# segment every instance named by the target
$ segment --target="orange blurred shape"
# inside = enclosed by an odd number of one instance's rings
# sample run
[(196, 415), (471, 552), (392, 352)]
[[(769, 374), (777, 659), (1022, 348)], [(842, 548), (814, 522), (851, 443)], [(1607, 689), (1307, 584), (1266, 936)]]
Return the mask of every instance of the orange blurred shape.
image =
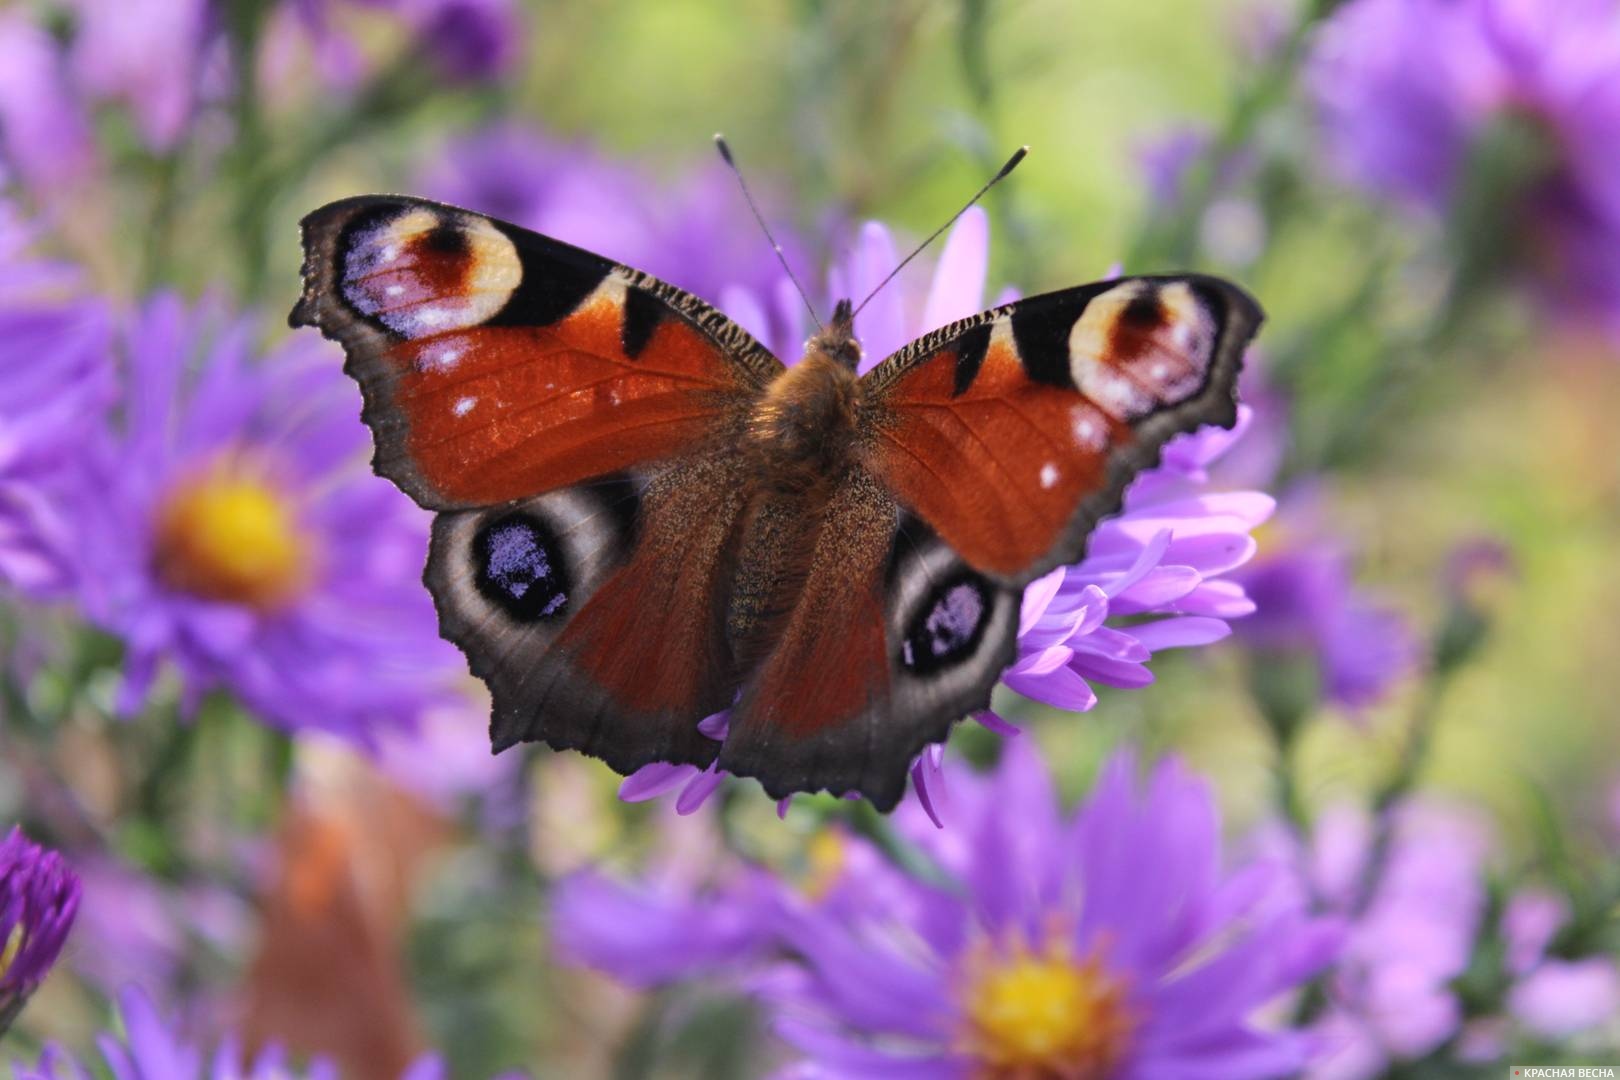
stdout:
[(275, 1042), (297, 1057), (321, 1055), (337, 1063), (345, 1077), (393, 1080), (423, 1051), (424, 1039), (410, 996), (401, 952), (415, 884), (428, 858), (447, 840), (447, 826), (422, 805), (396, 789), (357, 759), (336, 762), (322, 763), (322, 776), (293, 799), (277, 840), (277, 865), (263, 896), (259, 945), (244, 986), (242, 1031), (252, 1049)]

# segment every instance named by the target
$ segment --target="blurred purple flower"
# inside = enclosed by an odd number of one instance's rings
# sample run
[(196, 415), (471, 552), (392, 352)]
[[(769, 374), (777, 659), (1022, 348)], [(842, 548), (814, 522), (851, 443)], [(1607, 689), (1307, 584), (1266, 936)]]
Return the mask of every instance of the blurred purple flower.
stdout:
[(671, 881), (620, 882), (592, 868), (571, 876), (559, 885), (552, 907), (553, 934), (561, 960), (603, 971), (632, 986), (645, 987), (728, 970), (742, 974), (758, 964), (773, 942), (771, 919), (772, 894), (756, 876), (746, 873), (734, 882), (697, 891)]
[[(631, 166), (608, 159), (584, 145), (560, 143), (522, 125), (508, 122), (450, 142), (419, 182), (427, 194), (524, 226), (644, 270), (714, 303), (789, 361), (796, 360), (803, 341), (802, 306), (738, 194), (735, 181), (718, 161), (694, 170), (673, 184)], [(791, 265), (803, 266), (803, 246), (772, 217), (773, 225)], [(766, 214), (772, 202), (765, 193)]]
[(757, 968), (774, 945), (778, 899), (775, 885), (764, 873), (726, 860), (714, 865), (719, 848), (711, 815), (689, 817), (669, 815), (658, 818), (656, 853), (632, 880), (623, 879), (591, 866), (559, 881), (551, 906), (551, 937), (563, 962), (590, 967), (635, 987), (648, 987), (696, 977), (747, 975)]
[(1506, 951), (1505, 968), (1516, 978), (1507, 999), (1508, 1012), (1534, 1039), (1557, 1042), (1620, 1018), (1620, 967), (1611, 955), (1577, 958), (1551, 957), (1546, 951), (1569, 920), (1572, 908), (1563, 896), (1538, 887), (1521, 888), (1508, 902), (1501, 917), (1501, 932)]
[[(370, 10), (383, 19), (395, 21), (406, 29), (413, 45), (447, 82), (466, 83), (496, 79), (512, 70), (521, 58), (527, 30), (515, 0), (287, 0), (286, 8), (291, 18), (279, 26), (284, 34), (294, 28), (310, 42), (323, 77), (331, 84), (346, 90), (373, 73), (349, 24), (356, 9)], [(272, 39), (272, 47), (282, 44)]]
[(1525, 974), (1541, 962), (1549, 945), (1558, 931), (1568, 920), (1570, 913), (1568, 902), (1559, 895), (1540, 888), (1525, 888), (1514, 894), (1507, 903), (1501, 918), (1501, 930), (1506, 948), (1505, 963), (1508, 970), (1515, 974)]
[(56, 962), (75, 919), (81, 896), (80, 880), (59, 853), (42, 848), (25, 837), (19, 828), (14, 828), (0, 845), (0, 1036), (4, 1032)]
[(219, 17), (209, 0), (70, 0), (76, 17), (69, 60), (76, 87), (89, 100), (118, 102), (128, 107), (145, 144), (157, 153), (172, 150), (185, 135), (206, 84), (205, 69), (210, 63), (224, 65), (225, 40), (219, 32)]
[(67, 960), (75, 972), (111, 996), (135, 980), (171, 1001), (187, 995), (187, 1015), (215, 1016), (219, 1002), (204, 1000), (197, 992), (199, 956), (238, 957), (251, 937), (254, 914), (239, 896), (220, 885), (200, 879), (177, 885), (140, 872), (112, 857), (100, 854), (74, 857), (84, 891), (75, 935), (78, 945)]
[[(1154, 682), (1146, 664), (1158, 650), (1209, 644), (1230, 634), (1226, 620), (1250, 614), (1254, 606), (1229, 574), (1255, 554), (1250, 531), (1267, 519), (1275, 504), (1260, 491), (1211, 491), (1209, 467), (1245, 436), (1251, 417), (1244, 409), (1234, 430), (1206, 428), (1175, 439), (1165, 447), (1159, 467), (1141, 475), (1128, 489), (1121, 513), (1095, 529), (1082, 562), (1056, 570), (1026, 587), (1021, 615), (1018, 658), (1002, 677), (1007, 686), (1029, 698), (1070, 711), (1087, 711), (1098, 702), (1091, 683), (1136, 690)], [(911, 288), (904, 276), (862, 310), (855, 328), (864, 350), (863, 372), (913, 338), (982, 309), (989, 254), (988, 217), (975, 207), (952, 228), (926, 290)], [(900, 260), (889, 231), (871, 222), (862, 229), (854, 253), (829, 274), (834, 294), (864, 297)], [(627, 779), (620, 796), (634, 802), (678, 790), (678, 807), (693, 810), (717, 788), (723, 776), (717, 769), (655, 763)], [(937, 798), (938, 748), (922, 754), (912, 771), (913, 787), (926, 807)], [(803, 330), (791, 290), (777, 307), (782, 316), (776, 347), (797, 341)], [(734, 291), (732, 313), (750, 309), (760, 317), (769, 305)], [(1000, 733), (1017, 731), (991, 712), (975, 718)], [(712, 738), (723, 736), (725, 716), (706, 719)]]
[(418, 41), (444, 77), (451, 82), (473, 82), (493, 79), (511, 71), (521, 55), (525, 28), (514, 0), (406, 0), (401, 7), (402, 13), (413, 27)]
[(1620, 161), (1613, 149), (1620, 141), (1620, 20), (1614, 0), (1561, 0), (1557, 4), (1518, 0), (1355, 0), (1336, 13), (1319, 38), (1309, 73), (1333, 162), (1350, 180), (1382, 194), (1442, 212), (1461, 194), (1473, 155), (1496, 124), (1521, 121), (1539, 133), (1551, 160), (1494, 219), (1520, 228), (1518, 265), (1557, 309), (1620, 329)]
[(1220, 1076), (1225, 1080), (1293, 1075), (1307, 1061), (1308, 1038), (1253, 1022), (1255, 1012), (1323, 968), (1339, 948), (1339, 926), (1270, 901), (1284, 879), (1278, 867), (1258, 862), (1229, 875), (1221, 872), (1218, 812), (1208, 787), (1172, 760), (1139, 782), (1133, 755), (1120, 753), (1106, 764), (1092, 793), (1071, 819), (1062, 816), (1048, 774), (1033, 751), (1014, 741), (992, 777), (953, 776), (953, 829), (939, 833), (915, 806), (901, 808), (901, 825), (941, 871), (937, 880), (897, 875), (866, 891), (837, 909), (802, 907), (786, 922), (785, 941), (807, 967), (807, 978), (783, 978), (769, 985), (779, 1032), (833, 1077), (1081, 1076), (1103, 1078)]
[[(339, 1080), (339, 1070), (326, 1059), (316, 1059), (300, 1069), (293, 1066), (279, 1047), (271, 1044), (250, 1057), (233, 1034), (225, 1036), (210, 1054), (204, 1043), (189, 1035), (171, 1019), (163, 1017), (144, 990), (130, 985), (118, 994), (119, 1031), (106, 1031), (96, 1039), (101, 1062), (114, 1080)], [(89, 1069), (63, 1046), (48, 1043), (35, 1065), (13, 1061), (14, 1080), (89, 1080), (103, 1072)], [(399, 1080), (448, 1080), (449, 1071), (441, 1057), (429, 1053), (406, 1068)], [(521, 1080), (521, 1074), (505, 1072), (500, 1080)]]
[(1560, 1041), (1620, 1018), (1620, 969), (1612, 956), (1596, 956), (1574, 961), (1547, 960), (1516, 984), (1510, 992), (1508, 1006), (1510, 1012), (1533, 1036), (1546, 1041)]
[(523, 762), (515, 755), (491, 755), (486, 737), (488, 711), (471, 702), (458, 701), (454, 704), (424, 711), (413, 730), (385, 729), (376, 733), (376, 766), (399, 786), (449, 818), (470, 803), (485, 826), (496, 830), (521, 824), (527, 811), (521, 779)]
[(187, 711), (208, 691), (226, 687), (262, 719), (286, 729), (319, 728), (369, 745), (374, 727), (411, 726), (421, 711), (446, 698), (462, 664), (438, 637), (432, 607), (417, 583), (425, 542), (425, 518), (390, 485), (364, 472), (367, 433), (355, 420), (359, 399), (329, 347), (313, 338), (295, 337), (254, 365), (250, 324), (209, 306), (188, 309), (173, 297), (161, 296), (132, 316), (119, 337), (126, 378), (120, 423), (107, 424), (80, 454), (80, 468), (53, 492), (58, 516), (70, 526), (64, 553), (75, 569), (77, 601), (90, 620), (122, 638), (127, 650), (119, 706), (126, 712), (140, 707), (165, 662), (178, 669)]
[[(338, 1071), (327, 1062), (314, 1062), (304, 1071), (293, 1071), (278, 1047), (268, 1047), (249, 1060), (234, 1037), (226, 1037), (212, 1054), (164, 1019), (144, 992), (131, 985), (117, 996), (122, 1033), (105, 1032), (96, 1040), (102, 1062), (115, 1080), (328, 1080), (337, 1080)], [(89, 1080), (93, 1073), (63, 1047), (53, 1044), (47, 1046), (34, 1067), (17, 1061), (12, 1065), (18, 1080)]]
[(54, 513), (41, 488), (67, 466), (116, 391), (110, 359), (110, 320), (104, 305), (79, 294), (76, 275), (67, 267), (30, 258), (26, 250), (32, 236), (8, 205), (0, 204), (0, 341), (0, 366), (7, 374), (0, 382), (0, 580), (33, 597), (56, 594), (69, 584), (69, 570), (52, 538), (62, 536), (67, 526)]
[(1487, 826), (1470, 811), (1449, 805), (1413, 803), (1395, 809), (1381, 874), (1369, 895), (1365, 893), (1377, 843), (1375, 824), (1363, 809), (1345, 806), (1330, 808), (1319, 817), (1309, 849), (1303, 849), (1283, 827), (1263, 830), (1260, 851), (1288, 861), (1294, 868), (1295, 905), (1307, 905), (1352, 921), (1347, 944), (1328, 984), (1329, 1009), (1314, 1026), (1322, 1052), (1306, 1075), (1313, 1080), (1361, 1080), (1383, 1074), (1392, 1062), (1423, 1057), (1457, 1033), (1464, 1017), (1451, 983), (1468, 965), (1487, 905), (1482, 864), (1493, 843)]
[(1349, 551), (1343, 541), (1327, 537), (1316, 496), (1307, 490), (1297, 490), (1284, 498), (1284, 510), (1269, 532), (1256, 560), (1233, 575), (1256, 606), (1256, 613), (1237, 626), (1237, 639), (1261, 656), (1302, 655), (1313, 658), (1318, 668), (1320, 692), (1325, 701), (1353, 710), (1376, 704), (1400, 679), (1416, 670), (1422, 660), (1421, 645), (1403, 615), (1364, 596), (1354, 584)]
[(69, 187), (88, 173), (96, 159), (90, 123), (68, 80), (65, 62), (54, 38), (23, 8), (0, 13), (0, 142), (9, 171), (41, 193)]

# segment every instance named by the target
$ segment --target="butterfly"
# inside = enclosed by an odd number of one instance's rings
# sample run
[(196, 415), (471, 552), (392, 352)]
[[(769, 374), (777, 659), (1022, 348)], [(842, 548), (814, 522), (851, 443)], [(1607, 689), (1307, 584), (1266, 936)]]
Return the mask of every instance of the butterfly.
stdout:
[[(375, 469), (435, 516), (424, 576), (445, 634), (492, 691), (491, 742), (496, 753), (523, 740), (587, 752), (625, 775), (652, 762), (688, 763), (756, 778), (777, 799), (799, 792), (858, 793), (886, 812), (901, 798), (910, 762), (967, 714), (988, 706), (991, 689), (1014, 658), (1023, 585), (1082, 554), (1087, 535), (1170, 437), (1208, 423), (1231, 427), (1241, 358), (1263, 317), (1255, 301), (1233, 283), (1196, 274), (1120, 278), (1014, 301), (932, 331), (857, 376), (861, 352), (846, 299), (790, 367), (705, 301), (637, 270), (491, 217), (422, 199), (371, 194), (330, 203), (303, 220), (303, 292), (289, 319), (342, 344), (376, 442)], [(723, 741), (698, 730), (705, 717), (730, 709)]]

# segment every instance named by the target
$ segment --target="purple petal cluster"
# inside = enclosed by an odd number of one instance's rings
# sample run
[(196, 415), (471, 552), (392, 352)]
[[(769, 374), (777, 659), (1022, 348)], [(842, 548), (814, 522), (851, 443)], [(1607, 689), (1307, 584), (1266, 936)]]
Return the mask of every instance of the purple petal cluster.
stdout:
[(1605, 954), (1574, 958), (1552, 955), (1548, 951), (1558, 933), (1568, 924), (1571, 914), (1568, 902), (1561, 896), (1532, 886), (1520, 890), (1509, 900), (1502, 915), (1501, 928), (1506, 949), (1505, 966), (1515, 979), (1507, 1000), (1508, 1014), (1533, 1038), (1551, 1043), (1566, 1040), (1620, 1019), (1620, 966), (1612, 955)]
[[(1209, 787), (1170, 759), (1139, 781), (1133, 754), (1120, 752), (1105, 763), (1091, 794), (1072, 816), (1062, 815), (1045, 768), (1033, 751), (1014, 740), (993, 776), (953, 778), (953, 829), (939, 833), (917, 809), (908, 808), (901, 826), (943, 872), (938, 882), (903, 878), (906, 890), (895, 896), (893, 884), (847, 900), (842, 910), (802, 910), (786, 932), (789, 945), (803, 955), (811, 978), (781, 992), (781, 1032), (833, 1075), (865, 1077), (1015, 1075), (1069, 1075), (1117, 1078), (1219, 1075), (1230, 1080), (1293, 1075), (1308, 1058), (1308, 1039), (1255, 1022), (1255, 1012), (1330, 963), (1340, 942), (1339, 926), (1272, 903), (1285, 878), (1279, 866), (1257, 862), (1228, 875), (1221, 867), (1218, 812)], [(1068, 1017), (1047, 1011), (1053, 995), (1081, 1006)]]
[[(911, 803), (897, 812), (896, 824), (919, 860), (915, 869), (899, 870), (865, 841), (832, 829), (813, 840), (809, 868), (796, 889), (778, 883), (774, 901), (757, 893), (690, 890), (671, 895), (584, 878), (564, 885), (552, 932), (566, 950), (582, 925), (611, 912), (641, 950), (634, 956), (574, 953), (581, 960), (642, 984), (753, 965), (752, 987), (770, 1003), (780, 1034), (808, 1057), (805, 1074), (846, 1078), (1070, 1075), (1103, 1078), (1218, 1076), (1232, 1080), (1292, 1075), (1308, 1060), (1309, 1040), (1256, 1021), (1257, 1011), (1326, 966), (1341, 939), (1336, 921), (1311, 918), (1284, 897), (1288, 877), (1283, 866), (1261, 861), (1227, 874), (1221, 867), (1218, 813), (1210, 789), (1173, 760), (1162, 763), (1143, 781), (1129, 752), (1106, 763), (1090, 797), (1073, 815), (1064, 815), (1046, 769), (1022, 740), (1012, 740), (996, 772), (984, 777), (950, 767), (950, 830), (939, 831), (923, 808)], [(741, 944), (735, 951), (697, 949), (673, 932), (646, 938), (642, 929), (688, 921), (699, 928), (723, 919)], [(797, 958), (762, 967), (770, 954)]]
[[(320, 1059), (299, 1070), (292, 1066), (281, 1048), (271, 1045), (249, 1057), (233, 1035), (222, 1039), (211, 1053), (202, 1044), (185, 1034), (178, 1025), (163, 1017), (146, 993), (132, 985), (118, 994), (121, 1033), (104, 1032), (97, 1041), (101, 1062), (115, 1080), (337, 1080), (340, 1074), (332, 1063)], [(90, 1070), (67, 1049), (51, 1043), (34, 1064), (13, 1062), (16, 1080), (88, 1080), (102, 1072)], [(399, 1080), (445, 1080), (449, 1072), (441, 1059), (429, 1055), (412, 1064)]]
[(20, 179), (39, 191), (58, 190), (84, 178), (94, 166), (97, 157), (88, 115), (68, 75), (66, 59), (52, 35), (20, 6), (0, 12), (0, 144), (7, 179)]
[(124, 383), (111, 415), (96, 417), (68, 472), (37, 492), (61, 531), (44, 539), (68, 568), (78, 606), (93, 622), (122, 639), (126, 647), (120, 708), (139, 709), (165, 664), (177, 670), (188, 709), (210, 690), (228, 689), (255, 714), (280, 728), (321, 729), (367, 744), (376, 728), (410, 726), (421, 711), (446, 698), (462, 664), (437, 635), (433, 608), (417, 582), (425, 548), (426, 518), (390, 485), (366, 472), (367, 434), (355, 420), (360, 402), (331, 346), (301, 335), (257, 358), (251, 323), (213, 306), (188, 307), (173, 297), (159, 296), (131, 315), (115, 334)]
[(1360, 1080), (1381, 1075), (1395, 1062), (1422, 1058), (1459, 1033), (1464, 1010), (1451, 983), (1468, 967), (1486, 910), (1484, 861), (1494, 841), (1485, 823), (1467, 809), (1440, 803), (1409, 803), (1394, 810), (1380, 874), (1369, 892), (1368, 880), (1378, 846), (1376, 821), (1363, 809), (1346, 806), (1332, 807), (1319, 818), (1308, 848), (1280, 828), (1263, 836), (1263, 848), (1294, 866), (1298, 901), (1343, 917), (1351, 924), (1343, 955), (1328, 982), (1328, 1009), (1314, 1026), (1322, 1050), (1308, 1075), (1314, 1080)]
[[(1316, 665), (1320, 699), (1354, 711), (1381, 701), (1402, 678), (1413, 673), (1422, 660), (1422, 646), (1405, 614), (1375, 598), (1357, 585), (1353, 573), (1355, 554), (1349, 540), (1330, 526), (1320, 479), (1297, 479), (1282, 496), (1279, 512), (1265, 525), (1256, 556), (1229, 576), (1254, 605), (1254, 613), (1234, 626), (1236, 640), (1265, 661), (1302, 656)], [(1262, 364), (1252, 363), (1243, 376), (1240, 393), (1248, 408), (1245, 435), (1214, 466), (1215, 481), (1223, 486), (1270, 487), (1276, 483), (1289, 448), (1290, 407), (1287, 397), (1266, 379)]]
[(171, 151), (187, 135), (201, 95), (209, 87), (208, 68), (226, 65), (226, 46), (216, 8), (206, 0), (73, 0), (75, 30), (67, 60), (74, 84), (88, 101), (117, 103), (128, 109), (145, 144), (157, 152)]
[[(1247, 615), (1255, 608), (1231, 574), (1256, 552), (1250, 533), (1270, 516), (1274, 501), (1259, 491), (1215, 491), (1208, 470), (1245, 436), (1252, 419), (1245, 409), (1233, 431), (1207, 427), (1168, 443), (1159, 467), (1140, 476), (1127, 491), (1122, 512), (1093, 532), (1084, 561), (1057, 570), (1027, 587), (1023, 602), (1017, 659), (1004, 675), (1004, 683), (1025, 696), (1070, 711), (1087, 711), (1098, 702), (1092, 683), (1133, 690), (1153, 683), (1147, 664), (1158, 650), (1209, 644), (1229, 635), (1227, 620)], [(975, 207), (952, 228), (931, 278), (921, 290), (904, 277), (879, 294), (859, 315), (855, 329), (864, 349), (863, 371), (911, 339), (983, 308), (989, 253), (988, 217)], [(702, 804), (724, 778), (717, 768), (654, 764), (627, 779), (620, 795), (633, 802), (677, 791), (677, 806), (687, 812)], [(834, 295), (864, 296), (900, 261), (890, 232), (873, 222), (861, 230), (852, 255), (829, 273)], [(781, 330), (763, 336), (791, 363), (804, 328), (790, 290), (777, 308)], [(938, 747), (925, 751), (912, 770), (914, 787), (925, 806), (933, 805), (940, 757)], [(732, 289), (732, 314), (747, 312), (764, 321), (769, 304)], [(1001, 733), (1017, 730), (991, 713), (975, 718)], [(723, 737), (725, 715), (704, 720), (710, 737)]]
[(1330, 155), (1342, 174), (1373, 191), (1434, 210), (1447, 210), (1469, 181), (1467, 172), (1489, 137), (1511, 123), (1538, 134), (1545, 160), (1492, 223), (1519, 229), (1517, 266), (1558, 310), (1620, 330), (1620, 159), (1612, 150), (1620, 140), (1620, 10), (1612, 0), (1561, 0), (1555, 4), (1521, 0), (1356, 0), (1341, 9), (1322, 33), (1309, 71)]
[(557, 953), (564, 962), (594, 968), (635, 987), (661, 986), (693, 977), (741, 978), (753, 974), (774, 948), (780, 887), (767, 873), (722, 857), (713, 808), (689, 815), (658, 808), (650, 825), (655, 838), (651, 854), (631, 877), (595, 865), (577, 870), (560, 880), (551, 900), (551, 931)]
[(526, 27), (516, 0), (286, 0), (287, 19), (282, 26), (308, 39), (326, 81), (341, 87), (353, 86), (371, 71), (360, 41), (348, 27), (357, 11), (369, 11), (389, 16), (407, 28), (416, 49), (423, 53), (442, 78), (453, 83), (471, 83), (493, 80), (511, 72), (522, 58)]
[(1350, 554), (1345, 543), (1328, 535), (1320, 520), (1319, 501), (1308, 491), (1299, 488), (1286, 497), (1284, 511), (1266, 536), (1266, 543), (1255, 560), (1234, 575), (1255, 604), (1257, 613), (1237, 626), (1238, 640), (1263, 658), (1302, 655), (1313, 658), (1317, 666), (1321, 699), (1355, 711), (1379, 702), (1404, 677), (1414, 672), (1422, 662), (1422, 646), (1402, 613), (1367, 596), (1355, 585)]
[[(1208, 428), (1180, 437), (1167, 446), (1160, 466), (1138, 478), (1128, 490), (1121, 514), (1100, 524), (1091, 537), (1084, 561), (1035, 581), (1025, 591), (1021, 616), (1018, 660), (1003, 674), (1004, 683), (1025, 696), (1069, 711), (1088, 711), (1098, 702), (1091, 683), (1136, 690), (1154, 682), (1146, 664), (1157, 650), (1214, 643), (1231, 633), (1227, 620), (1252, 614), (1255, 605), (1230, 574), (1254, 556), (1255, 544), (1249, 533), (1271, 515), (1274, 500), (1258, 491), (1209, 491), (1207, 469), (1246, 433), (1251, 414), (1244, 408), (1234, 430)], [(1129, 624), (1106, 626), (1106, 619), (1129, 617)]]
[(560, 886), (551, 911), (559, 957), (566, 962), (607, 972), (633, 986), (646, 987), (677, 981), (693, 973), (745, 973), (757, 965), (774, 941), (768, 916), (775, 898), (766, 880), (751, 874), (701, 888), (677, 877), (648, 878), (632, 883), (617, 880), (594, 868), (578, 872)]
[(36, 17), (14, 12), (0, 22), (0, 56), (11, 61), (0, 81), (0, 120), (4, 120), (6, 157), (22, 180), (46, 197), (60, 184), (83, 178), (96, 159), (90, 113), (94, 106), (112, 104), (126, 109), (143, 144), (156, 154), (172, 151), (184, 140), (205, 97), (221, 98), (227, 48), (215, 6), (203, 0), (70, 0), (71, 34), (61, 41)]
[(75, 920), (82, 892), (78, 878), (60, 854), (33, 843), (16, 827), (0, 845), (0, 1035), (55, 964)]
[(83, 445), (115, 392), (114, 374), (109, 360), (111, 321), (105, 306), (80, 294), (75, 274), (69, 268), (28, 257), (29, 231), (6, 205), (0, 207), (0, 356), (7, 377), (0, 381), (0, 581), (32, 597), (56, 595), (69, 585), (69, 570), (50, 538), (63, 535), (66, 526), (39, 490), (63, 472), (75, 451)]

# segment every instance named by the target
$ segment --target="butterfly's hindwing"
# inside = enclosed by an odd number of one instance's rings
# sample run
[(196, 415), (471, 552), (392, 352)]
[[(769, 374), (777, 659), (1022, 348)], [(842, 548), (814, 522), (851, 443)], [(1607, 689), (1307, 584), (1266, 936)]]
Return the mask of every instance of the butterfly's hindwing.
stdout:
[(966, 566), (921, 523), (906, 518), (894, 502), (869, 476), (856, 472), (830, 498), (809, 551), (802, 584), (788, 615), (775, 630), (769, 652), (751, 670), (734, 710), (719, 764), (737, 775), (757, 777), (773, 798), (803, 791), (859, 792), (881, 810), (891, 809), (903, 792), (908, 765), (927, 744), (944, 740), (956, 719), (988, 704), (989, 688), (1013, 657), (1017, 615), (1017, 595)]

